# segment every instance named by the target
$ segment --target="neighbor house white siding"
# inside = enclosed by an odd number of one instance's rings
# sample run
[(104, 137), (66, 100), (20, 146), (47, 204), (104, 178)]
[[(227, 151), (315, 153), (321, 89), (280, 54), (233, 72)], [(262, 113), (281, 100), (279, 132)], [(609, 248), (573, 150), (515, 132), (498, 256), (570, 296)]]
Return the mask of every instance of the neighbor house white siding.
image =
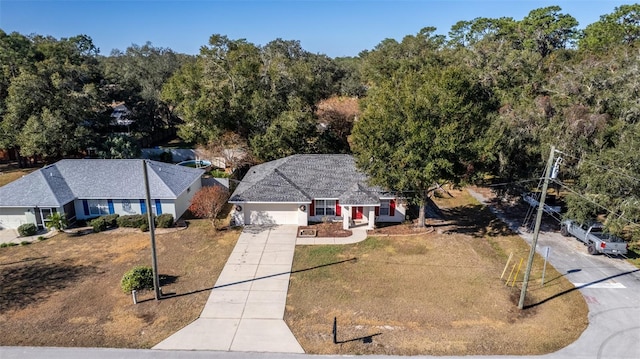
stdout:
[(376, 215), (376, 222), (402, 222), (405, 220), (406, 210), (406, 205), (405, 200), (401, 200), (395, 199), (394, 202), (394, 206), (393, 215)]
[[(35, 217), (32, 213), (28, 212), (28, 208), (0, 208), (0, 228), (9, 229), (17, 229), (21, 225), (27, 223), (35, 223)], [(27, 214), (31, 214), (28, 219)]]
[(184, 191), (179, 195), (175, 201), (174, 208), (174, 218), (177, 219), (184, 214), (190, 205), (193, 197), (202, 187), (202, 182), (200, 178), (199, 178), (191, 184), (188, 189)]

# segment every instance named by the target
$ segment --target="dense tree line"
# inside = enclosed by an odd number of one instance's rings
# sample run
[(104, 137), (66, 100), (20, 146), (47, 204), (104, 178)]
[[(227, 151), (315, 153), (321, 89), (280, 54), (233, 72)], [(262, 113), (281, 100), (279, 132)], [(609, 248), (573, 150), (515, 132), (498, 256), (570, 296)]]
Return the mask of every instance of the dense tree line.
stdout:
[(187, 56), (147, 44), (101, 56), (87, 35), (59, 40), (47, 37), (0, 33), (0, 148), (18, 151), (22, 156), (51, 159), (82, 154), (87, 147), (104, 147), (105, 157), (134, 152), (126, 140), (114, 135), (109, 116), (110, 104), (124, 101), (131, 109), (136, 125), (130, 131), (139, 138), (167, 128), (175, 128), (182, 140), (219, 149), (228, 142), (251, 153), (254, 160), (265, 161), (296, 153), (354, 153), (361, 168), (370, 174), (374, 182), (411, 196), (424, 205), (435, 183), (463, 183), (491, 177), (510, 184), (504, 191), (523, 191), (522, 180), (538, 179), (552, 144), (561, 151), (564, 159), (560, 178), (573, 193), (568, 197), (569, 215), (582, 220), (603, 214), (615, 232), (640, 219), (638, 142), (640, 138), (639, 67), (640, 5), (623, 5), (580, 30), (576, 19), (556, 6), (535, 9), (522, 19), (502, 18), (480, 18), (456, 23), (445, 37), (429, 26), (400, 40), (386, 39), (355, 57), (334, 59), (305, 51), (298, 41), (277, 39), (261, 46), (215, 33), (197, 56)]
[[(126, 157), (138, 154), (137, 140), (160, 130), (175, 126), (178, 119), (159, 96), (166, 80), (191, 57), (175, 53), (168, 49), (156, 48), (147, 43), (143, 46), (132, 45), (123, 53), (116, 50), (109, 57), (100, 56), (90, 37), (81, 35), (70, 38), (57, 39), (38, 35), (27, 36), (16, 33), (7, 34), (0, 29), (0, 148), (8, 151), (24, 165), (29, 160), (51, 161), (62, 158), (96, 154), (106, 157)], [(115, 103), (125, 103), (130, 110), (129, 119), (134, 123), (128, 128), (118, 128), (110, 116)]]

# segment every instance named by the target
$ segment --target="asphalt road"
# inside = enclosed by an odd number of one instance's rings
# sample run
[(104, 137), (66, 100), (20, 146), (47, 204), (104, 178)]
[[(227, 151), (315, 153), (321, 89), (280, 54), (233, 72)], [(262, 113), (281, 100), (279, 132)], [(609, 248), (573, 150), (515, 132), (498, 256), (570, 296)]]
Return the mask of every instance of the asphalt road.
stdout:
[[(594, 256), (587, 254), (586, 247), (580, 242), (570, 237), (564, 237), (555, 231), (544, 231), (539, 234), (537, 250), (543, 254), (550, 247), (549, 262), (581, 291), (589, 307), (589, 326), (577, 341), (557, 352), (541, 356), (481, 356), (485, 359), (496, 358), (504, 359), (519, 358), (588, 359), (640, 359), (640, 270), (620, 258), (612, 258), (600, 255)], [(215, 358), (247, 359), (260, 358), (265, 359), (278, 358), (309, 359), (336, 358), (336, 356), (325, 356), (297, 354), (224, 352), (202, 351), (176, 351), (76, 348), (1, 347), (0, 352), (0, 359), (49, 358), (79, 359), (90, 358), (100, 359), (133, 358), (173, 359), (178, 358)], [(508, 214), (496, 211), (495, 213), (517, 231), (523, 218), (509, 218)], [(521, 236), (530, 242), (533, 234), (522, 231)], [(366, 358), (394, 358), (387, 356), (362, 356)], [(435, 358), (444, 359), (445, 357), (422, 356), (413, 358)], [(472, 193), (480, 201), (484, 200), (478, 193)], [(452, 358), (469, 359), (473, 356), (466, 356)]]

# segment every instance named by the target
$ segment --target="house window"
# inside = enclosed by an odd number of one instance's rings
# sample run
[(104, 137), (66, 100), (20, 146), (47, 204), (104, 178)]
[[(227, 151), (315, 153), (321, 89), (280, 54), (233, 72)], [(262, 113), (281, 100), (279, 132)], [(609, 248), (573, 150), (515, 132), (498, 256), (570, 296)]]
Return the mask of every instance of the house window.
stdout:
[(336, 200), (315, 200), (315, 215), (318, 216), (335, 216), (336, 214)]
[(390, 215), (389, 214), (390, 206), (390, 200), (380, 200), (380, 204), (379, 215), (386, 216)]
[(108, 201), (106, 200), (88, 200), (87, 203), (88, 201), (89, 214), (92, 216), (96, 216), (105, 215), (109, 214), (109, 208)]

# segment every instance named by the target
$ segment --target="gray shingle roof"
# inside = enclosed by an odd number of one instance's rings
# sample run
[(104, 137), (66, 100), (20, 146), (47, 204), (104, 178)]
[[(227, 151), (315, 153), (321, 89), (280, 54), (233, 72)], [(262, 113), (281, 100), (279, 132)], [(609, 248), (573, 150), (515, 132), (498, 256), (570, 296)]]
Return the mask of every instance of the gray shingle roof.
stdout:
[(356, 169), (354, 159), (351, 155), (339, 154), (302, 154), (287, 157), (255, 166), (250, 169), (231, 197), (230, 202), (282, 202), (308, 203), (313, 199), (339, 199), (340, 203), (349, 204), (379, 204), (378, 194), (381, 192), (380, 188), (368, 186), (366, 175)]
[[(143, 168), (140, 160), (65, 159), (45, 167), (8, 184), (0, 188), (0, 207), (17, 207), (48, 206), (55, 207), (64, 205), (74, 199), (141, 199), (146, 198), (143, 177)], [(153, 161), (147, 161), (147, 169), (151, 196), (155, 199), (175, 199), (203, 174), (204, 170)]]

